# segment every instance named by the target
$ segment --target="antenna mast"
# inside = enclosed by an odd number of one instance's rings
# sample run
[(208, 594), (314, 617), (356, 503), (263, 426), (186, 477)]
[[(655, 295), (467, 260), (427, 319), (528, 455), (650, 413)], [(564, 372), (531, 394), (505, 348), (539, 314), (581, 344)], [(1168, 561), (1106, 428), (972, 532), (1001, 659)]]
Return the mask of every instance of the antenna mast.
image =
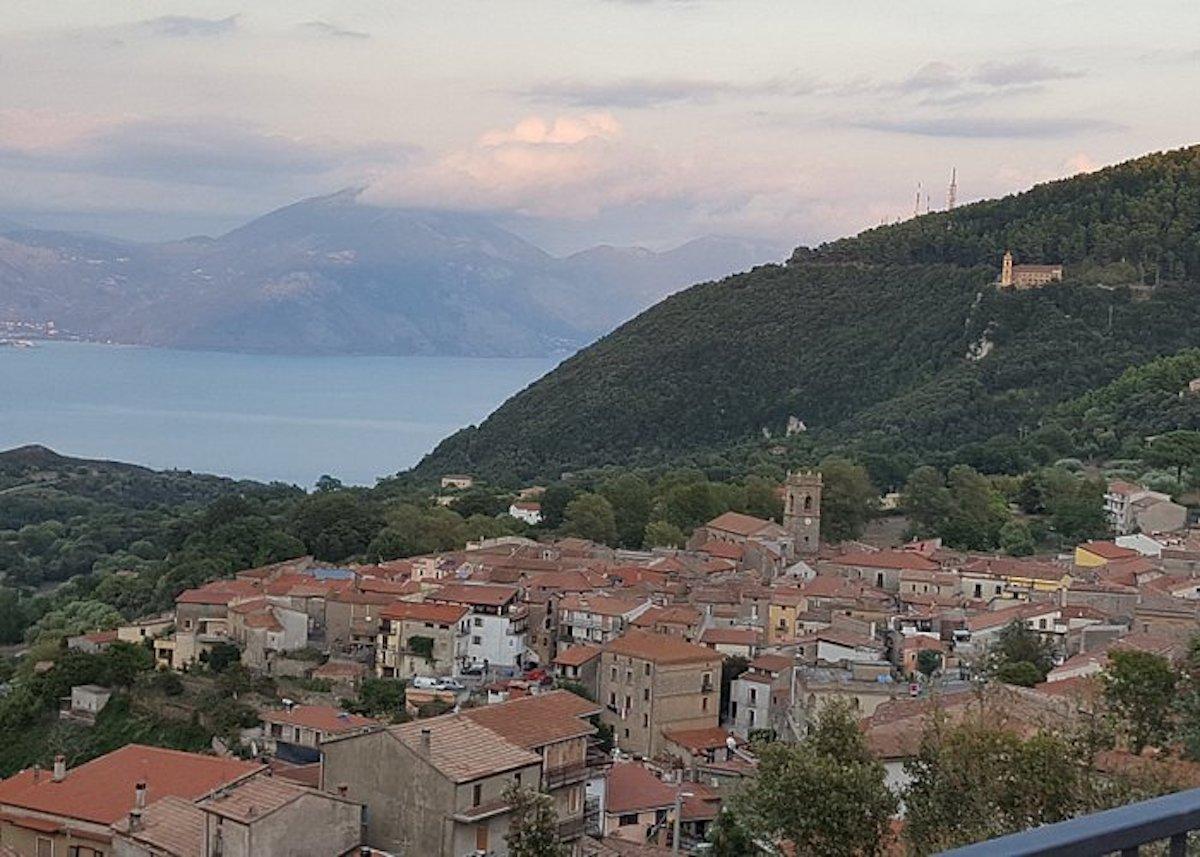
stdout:
[(956, 167), (952, 169), (952, 178), (948, 189), (947, 202), (947, 210), (953, 210), (956, 206), (957, 196)]

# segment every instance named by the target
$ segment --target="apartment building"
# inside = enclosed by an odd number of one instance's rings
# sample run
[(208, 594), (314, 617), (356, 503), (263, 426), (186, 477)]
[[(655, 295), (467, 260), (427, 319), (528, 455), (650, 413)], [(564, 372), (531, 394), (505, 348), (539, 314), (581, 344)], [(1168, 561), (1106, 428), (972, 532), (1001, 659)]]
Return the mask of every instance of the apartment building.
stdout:
[(598, 706), (563, 690), (335, 739), (323, 745), (322, 789), (336, 792), (367, 807), (366, 844), (391, 853), (454, 856), (483, 852), (501, 857), (508, 852), (504, 841), (511, 810), (503, 795), (510, 786), (544, 790), (553, 797), (559, 817), (561, 841), (572, 844), (583, 835), (585, 820), (585, 781), (601, 764), (589, 750), (589, 738), (596, 730), (586, 719), (599, 711)]
[(397, 602), (383, 608), (381, 612), (381, 628), (376, 649), (376, 674), (380, 677), (406, 680), (415, 676), (433, 676), (450, 675), (467, 660), (470, 625), (470, 608), (460, 604), (425, 602)]
[(623, 751), (652, 758), (664, 747), (663, 731), (714, 727), (718, 725), (719, 685), (722, 656), (712, 649), (687, 642), (675, 636), (648, 633), (634, 630), (605, 645), (601, 654), (600, 677), (600, 701), (605, 707), (601, 715), (602, 720), (613, 727), (616, 742)]
[(567, 594), (560, 599), (558, 605), (558, 648), (559, 654), (572, 646), (581, 644), (602, 645), (623, 634), (632, 622), (652, 607), (650, 599), (624, 598), (598, 594)]
[(466, 651), (461, 660), (462, 665), (486, 665), (493, 668), (518, 669), (525, 663), (528, 640), (528, 609), (519, 600), (519, 588), (507, 585), (466, 583), (444, 584), (426, 597), (426, 602), (461, 605), (469, 609)]

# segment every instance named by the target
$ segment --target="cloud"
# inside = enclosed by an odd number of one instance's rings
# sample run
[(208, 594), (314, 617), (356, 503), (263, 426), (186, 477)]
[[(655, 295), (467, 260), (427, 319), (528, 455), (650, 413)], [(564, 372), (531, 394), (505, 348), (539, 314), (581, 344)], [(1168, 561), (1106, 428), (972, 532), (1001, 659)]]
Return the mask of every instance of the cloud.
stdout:
[(239, 15), (235, 14), (224, 18), (212, 19), (190, 16), (164, 16), (146, 20), (139, 23), (137, 28), (151, 35), (166, 38), (201, 38), (222, 36), (234, 33), (239, 27), (238, 21)]
[(312, 20), (299, 25), (300, 28), (313, 35), (337, 39), (364, 40), (371, 38), (370, 34), (364, 31), (355, 30), (344, 28), (322, 20)]
[(609, 113), (592, 113), (576, 117), (560, 116), (549, 122), (538, 116), (530, 116), (520, 121), (510, 129), (498, 129), (485, 132), (479, 139), (479, 145), (486, 148), (494, 148), (509, 144), (521, 144), (540, 145), (549, 144), (574, 145), (596, 138), (610, 139), (620, 136), (622, 131), (620, 123)]
[(931, 61), (921, 66), (913, 73), (897, 82), (892, 88), (902, 92), (921, 92), (943, 90), (960, 86), (963, 81), (962, 72), (956, 67), (950, 64), (938, 61)]
[(216, 186), (236, 186), (248, 183), (264, 184), (283, 176), (318, 176), (356, 159), (365, 161), (404, 158), (412, 151), (403, 146), (338, 145), (328, 140), (297, 138), (271, 133), (250, 125), (218, 120), (151, 120), (134, 117), (75, 116), (37, 111), (0, 111), (0, 163), (12, 167)]
[(971, 78), (974, 82), (995, 87), (1036, 84), (1049, 81), (1079, 78), (1083, 76), (1081, 72), (1062, 69), (1048, 64), (1038, 59), (1025, 61), (1005, 62), (988, 62), (977, 67)]
[(528, 100), (551, 101), (574, 107), (644, 108), (687, 103), (707, 103), (722, 97), (747, 97), (806, 94), (815, 91), (815, 83), (774, 79), (750, 83), (697, 79), (644, 78), (595, 83), (576, 81), (564, 81), (541, 84), (519, 93)]
[(849, 123), (854, 127), (885, 132), (930, 137), (955, 138), (991, 138), (1036, 139), (1065, 137), (1077, 134), (1123, 130), (1123, 125), (1103, 120), (1067, 117), (1037, 117), (1017, 115), (998, 117), (960, 115), (962, 116), (944, 116), (860, 119)]

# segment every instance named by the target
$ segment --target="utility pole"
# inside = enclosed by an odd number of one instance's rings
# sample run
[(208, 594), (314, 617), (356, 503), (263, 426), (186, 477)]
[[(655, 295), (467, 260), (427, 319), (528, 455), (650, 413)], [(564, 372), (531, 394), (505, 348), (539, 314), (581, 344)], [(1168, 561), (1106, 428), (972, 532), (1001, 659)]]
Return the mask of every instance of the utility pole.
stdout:
[(672, 846), (672, 853), (677, 856), (680, 852), (681, 824), (682, 803), (684, 798), (692, 797), (693, 793), (682, 791), (682, 781), (677, 788), (674, 804), (674, 816)]

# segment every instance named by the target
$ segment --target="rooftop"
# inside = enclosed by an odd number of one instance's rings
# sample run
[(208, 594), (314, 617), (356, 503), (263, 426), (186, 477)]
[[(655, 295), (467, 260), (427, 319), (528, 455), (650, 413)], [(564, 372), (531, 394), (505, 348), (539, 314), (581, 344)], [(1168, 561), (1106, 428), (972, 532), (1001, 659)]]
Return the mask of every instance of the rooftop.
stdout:
[(130, 744), (68, 771), (63, 781), (55, 782), (49, 772), (24, 770), (0, 782), (0, 804), (48, 814), (109, 825), (125, 815), (133, 805), (137, 782), (146, 782), (148, 802), (168, 796), (195, 799), (221, 786), (237, 781), (264, 769), (262, 765), (245, 761), (134, 744)]
[(395, 602), (385, 607), (380, 614), (381, 618), (402, 621), (410, 621), (429, 622), (448, 625), (457, 624), (470, 610), (464, 604), (454, 603), (411, 602)]
[(661, 664), (670, 664), (694, 662), (698, 663), (719, 661), (722, 656), (707, 647), (689, 643), (673, 635), (657, 634), (636, 630), (632, 630), (604, 646), (604, 652), (633, 657)]
[[(448, 778), (457, 783), (466, 782), (495, 774), (540, 764), (542, 756), (510, 741), (491, 729), (460, 713), (413, 721), (389, 727), (388, 733), (415, 753), (427, 758), (430, 764)], [(429, 748), (424, 749), (422, 735), (428, 729)]]
[(291, 708), (263, 712), (260, 716), (264, 722), (284, 724), (305, 727), (333, 734), (358, 730), (381, 724), (378, 720), (348, 713), (332, 706), (308, 705), (298, 705)]

